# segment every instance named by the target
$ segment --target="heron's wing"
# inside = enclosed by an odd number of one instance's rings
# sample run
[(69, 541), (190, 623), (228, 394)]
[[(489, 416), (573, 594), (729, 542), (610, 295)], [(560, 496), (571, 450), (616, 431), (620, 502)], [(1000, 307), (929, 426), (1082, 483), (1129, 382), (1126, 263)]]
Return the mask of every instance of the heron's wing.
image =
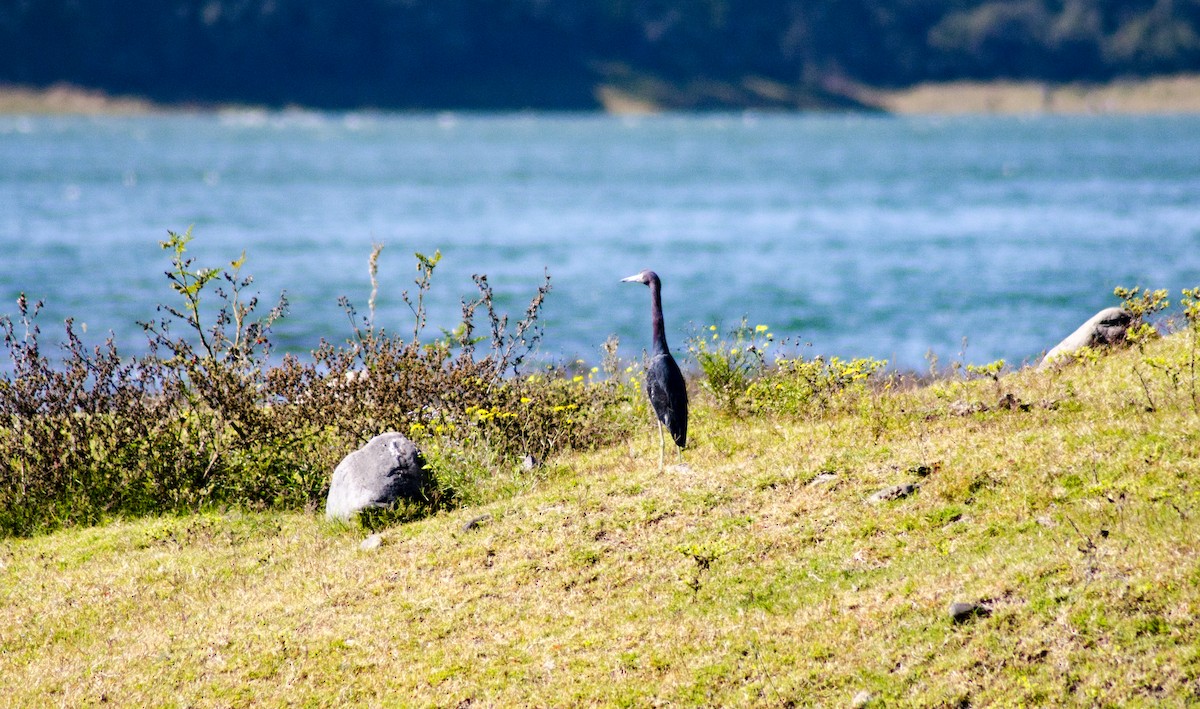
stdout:
[(688, 406), (686, 384), (678, 365), (669, 354), (655, 356), (649, 363), (646, 374), (646, 390), (656, 416), (669, 430), (675, 443), (681, 448), (686, 446), (687, 432)]

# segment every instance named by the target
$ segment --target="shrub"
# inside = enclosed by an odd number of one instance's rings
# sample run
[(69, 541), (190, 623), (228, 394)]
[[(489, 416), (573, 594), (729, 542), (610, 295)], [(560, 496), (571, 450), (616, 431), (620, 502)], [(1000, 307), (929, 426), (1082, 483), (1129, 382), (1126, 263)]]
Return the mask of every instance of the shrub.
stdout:
[[(709, 326), (708, 333), (693, 335), (689, 340), (689, 351), (701, 368), (700, 387), (710, 393), (723, 411), (733, 414), (750, 413), (754, 414), (806, 416), (823, 414), (841, 403), (849, 403), (850, 399), (866, 392), (867, 380), (886, 367), (886, 361), (871, 359), (812, 358), (780, 356), (768, 361), (767, 353), (776, 342), (767, 325), (750, 326), (745, 319), (723, 338), (715, 325)], [(779, 347), (788, 346), (785, 340)]]
[[(66, 525), (95, 523), (109, 516), (188, 511), (215, 504), (294, 509), (320, 505), (337, 461), (377, 433), (398, 429), (428, 446), (435, 474), (443, 473), (435, 497), (405, 515), (426, 513), (449, 500), (470, 497), (471, 476), (457, 475), (452, 466), (494, 471), (528, 454), (540, 460), (565, 449), (593, 447), (616, 439), (623, 427), (610, 406), (625, 396), (620, 385), (569, 380), (552, 370), (530, 377), (519, 372), (542, 335), (536, 319), (550, 287), (549, 275), (511, 333), (507, 317), (496, 312), (486, 276), (475, 276), (478, 297), (463, 304), (463, 322), (451, 333), (428, 343), (419, 340), (425, 326), (423, 301), (441, 254), (418, 257), (415, 295), (402, 294), (414, 312), (414, 337), (405, 341), (373, 325), (378, 245), (370, 256), (372, 291), (369, 315), (360, 321), (348, 299), (341, 299), (354, 331), (345, 344), (320, 343), (306, 363), (291, 355), (272, 365), (270, 358), (270, 327), (287, 313), (285, 296), (265, 315), (257, 314), (258, 299), (244, 295), (254, 279), (241, 275), (244, 254), (224, 269), (198, 268), (187, 254), (191, 230), (162, 242), (172, 259), (168, 279), (179, 301), (158, 307), (159, 318), (142, 323), (149, 339), (146, 357), (122, 359), (110, 337), (104, 347), (87, 350), (67, 320), (63, 361), (57, 366), (42, 352), (36, 319), (40, 306), (19, 298), (17, 320), (0, 316), (0, 327), (12, 366), (0, 378), (0, 535), (26, 535)], [(488, 336), (475, 338), (475, 313), (486, 314)]]
[(1158, 336), (1158, 332), (1150, 321), (1153, 316), (1169, 307), (1168, 291), (1164, 289), (1155, 290), (1143, 289), (1139, 287), (1127, 288), (1119, 286), (1114, 289), (1114, 295), (1122, 299), (1121, 307), (1133, 315), (1133, 320), (1126, 334), (1127, 341), (1139, 346), (1148, 339)]
[(751, 328), (744, 318), (738, 326), (729, 332), (728, 337), (722, 338), (716, 325), (709, 326), (709, 333), (694, 334), (688, 341), (688, 351), (700, 366), (702, 377), (700, 381), (701, 387), (713, 396), (721, 409), (729, 413), (737, 413), (742, 399), (753, 381), (764, 369), (766, 351), (774, 337), (765, 324)]
[(164, 506), (185, 506), (193, 500), (188, 491), (204, 486), (204, 467), (193, 457), (185, 456), (187, 422), (178, 405), (183, 382), (154, 355), (133, 361), (122, 361), (110, 336), (105, 345), (89, 351), (78, 338), (69, 319), (65, 325), (67, 341), (61, 367), (54, 367), (42, 351), (36, 319), (41, 303), (30, 305), (23, 294), (17, 301), (18, 321), (2, 315), (0, 322), (10, 367), (0, 385), (0, 532), (26, 533), (67, 524), (90, 523), (117, 509), (140, 513)]
[(818, 356), (811, 359), (801, 357), (777, 359), (748, 389), (749, 400), (754, 411), (799, 416), (821, 415), (851, 402), (866, 393), (868, 380), (886, 367), (887, 361), (865, 358), (843, 360), (835, 356), (828, 359)]
[(1189, 392), (1193, 411), (1200, 412), (1200, 394), (1198, 394), (1197, 377), (1198, 373), (1197, 366), (1200, 355), (1200, 286), (1190, 289), (1182, 289), (1181, 294), (1181, 304), (1189, 342), (1187, 367), (1189, 375)]

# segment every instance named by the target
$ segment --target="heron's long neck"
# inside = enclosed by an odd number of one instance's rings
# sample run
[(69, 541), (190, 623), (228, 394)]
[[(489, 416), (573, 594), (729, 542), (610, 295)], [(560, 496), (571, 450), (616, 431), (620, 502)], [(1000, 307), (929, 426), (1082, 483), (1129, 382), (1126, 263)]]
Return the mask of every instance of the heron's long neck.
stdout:
[(665, 334), (665, 330), (661, 300), (660, 286), (659, 282), (650, 282), (650, 287), (652, 302), (652, 334), (653, 350), (655, 354), (665, 354), (669, 352)]

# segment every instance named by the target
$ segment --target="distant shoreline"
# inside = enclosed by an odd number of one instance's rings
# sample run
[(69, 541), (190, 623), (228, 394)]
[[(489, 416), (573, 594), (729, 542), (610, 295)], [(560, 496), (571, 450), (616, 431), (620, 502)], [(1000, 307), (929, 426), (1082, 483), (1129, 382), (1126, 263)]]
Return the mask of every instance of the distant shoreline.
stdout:
[[(921, 84), (903, 89), (882, 89), (851, 85), (839, 91), (847, 100), (859, 103), (864, 109), (897, 114), (1133, 114), (1200, 113), (1200, 74), (1118, 81), (1102, 84), (1053, 84), (1029, 81), (963, 81)], [(61, 83), (42, 89), (0, 83), (0, 115), (32, 114), (43, 115), (142, 115), (158, 113), (197, 112), (258, 108), (253, 106), (184, 104), (160, 104), (137, 96), (115, 96), (96, 90)], [(614, 114), (649, 114), (671, 109), (652, 95), (641, 94), (610, 86), (600, 86), (596, 92), (602, 111)], [(740, 107), (733, 102), (724, 108), (735, 111)]]
[(1136, 80), (1122, 80), (1095, 85), (1077, 83), (1056, 85), (1039, 82), (955, 82), (920, 85), (902, 90), (888, 91), (865, 89), (856, 96), (860, 100), (889, 112), (901, 114), (1125, 114), (1200, 113), (1200, 75), (1182, 75)]
[(128, 115), (145, 114), (168, 109), (141, 98), (111, 96), (101, 91), (87, 89), (67, 84), (58, 84), (45, 88), (34, 88), (0, 83), (0, 115), (27, 114)]

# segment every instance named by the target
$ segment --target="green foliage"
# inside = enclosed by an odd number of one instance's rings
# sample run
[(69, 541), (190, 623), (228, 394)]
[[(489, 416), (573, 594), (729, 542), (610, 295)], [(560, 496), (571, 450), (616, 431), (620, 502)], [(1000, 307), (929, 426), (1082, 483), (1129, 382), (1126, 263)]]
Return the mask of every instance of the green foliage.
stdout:
[(708, 333), (694, 334), (688, 341), (688, 351), (700, 366), (702, 375), (701, 386), (714, 396), (720, 408), (730, 413), (737, 413), (740, 402), (753, 381), (762, 371), (765, 365), (765, 355), (774, 337), (765, 324), (751, 328), (744, 318), (739, 325), (730, 332), (727, 338), (722, 338), (716, 325), (709, 326)]
[(1118, 287), (1113, 292), (1122, 299), (1122, 307), (1134, 314), (1134, 320), (1125, 338), (1135, 346), (1140, 356), (1132, 365), (1132, 370), (1140, 385), (1148, 411), (1155, 411), (1161, 406), (1177, 405), (1181, 400), (1194, 411), (1200, 412), (1200, 386), (1197, 382), (1200, 357), (1200, 287), (1181, 290), (1180, 311), (1177, 316), (1165, 320), (1160, 326), (1164, 331), (1179, 330), (1187, 345), (1187, 356), (1182, 358), (1149, 352), (1149, 344), (1161, 336), (1160, 330), (1148, 321), (1169, 308), (1168, 292), (1164, 289), (1156, 290)]
[[(210, 267), (193, 267), (194, 259), (186, 255), (187, 245), (194, 239), (190, 227), (183, 235), (168, 231), (169, 239), (159, 245), (171, 253), (171, 268), (166, 274), (172, 288), (183, 300), (182, 309), (169, 305), (159, 305), (159, 311), (167, 316), (160, 320), (141, 323), (154, 343), (170, 351), (177, 362), (193, 368), (200, 359), (210, 364), (225, 364), (240, 372), (262, 366), (269, 352), (269, 333), (271, 325), (286, 314), (287, 299), (282, 293), (278, 303), (267, 315), (257, 319), (253, 317), (258, 303), (257, 296), (246, 298), (243, 291), (253, 283), (253, 276), (241, 276), (241, 269), (245, 262), (245, 251), (224, 270)], [(219, 284), (212, 289), (218, 301), (216, 313), (210, 324), (201, 314), (202, 294), (213, 281)], [(171, 323), (182, 325), (185, 333), (196, 338), (195, 343), (184, 337), (172, 336)]]
[(1114, 295), (1122, 299), (1121, 307), (1133, 315), (1133, 321), (1126, 334), (1126, 340), (1139, 346), (1148, 339), (1158, 336), (1158, 332), (1149, 321), (1151, 317), (1169, 307), (1170, 303), (1167, 297), (1168, 293), (1166, 289), (1152, 290), (1138, 287), (1128, 288), (1119, 286), (1114, 289)]
[(1181, 294), (1181, 304), (1189, 342), (1187, 368), (1189, 383), (1188, 389), (1193, 410), (1200, 413), (1200, 385), (1196, 382), (1199, 375), (1198, 366), (1200, 362), (1200, 286), (1190, 289), (1182, 289)]
[(9, 371), (0, 381), (0, 533), (23, 533), (61, 525), (94, 523), (116, 507), (144, 513), (161, 505), (184, 509), (193, 502), (190, 492), (206, 485), (203, 461), (182, 455), (187, 427), (177, 404), (183, 387), (179, 374), (153, 357), (123, 362), (110, 337), (104, 345), (89, 351), (77, 336), (71, 320), (66, 321), (66, 353), (61, 367), (54, 367), (42, 352), (36, 318), (42, 304), (29, 304), (23, 294), (17, 301), (18, 321), (0, 315), (0, 325), (8, 355)]
[(1005, 360), (1001, 359), (984, 365), (978, 365), (968, 364), (966, 368), (968, 373), (980, 377), (989, 378), (994, 381), (998, 380), (1006, 365)]
[[(441, 259), (441, 253), (438, 249), (433, 256), (429, 257), (419, 252), (414, 253), (417, 262), (416, 267), (419, 275), (414, 282), (418, 288), (414, 303), (410, 298), (407, 291), (402, 292), (402, 298), (412, 311), (414, 315), (413, 340), (416, 341), (419, 337), (426, 324), (426, 313), (424, 305), (424, 298), (430, 287), (434, 270)], [(372, 282), (375, 283), (375, 259), (372, 258)]]
[(1159, 337), (1160, 333), (1149, 321), (1151, 317), (1161, 312), (1170, 306), (1167, 289), (1152, 290), (1139, 287), (1128, 288), (1119, 286), (1114, 289), (1114, 295), (1122, 299), (1122, 307), (1133, 315), (1133, 320), (1126, 333), (1125, 340), (1134, 345), (1142, 355), (1142, 360), (1133, 364), (1133, 371), (1140, 383), (1147, 403), (1147, 410), (1154, 411), (1158, 406), (1152, 383), (1142, 365), (1165, 374), (1176, 390), (1179, 384), (1179, 369), (1166, 362), (1146, 355), (1146, 343)]
[(753, 409), (760, 412), (804, 416), (819, 415), (843, 405), (847, 405), (866, 392), (868, 381), (886, 367), (887, 361), (865, 358), (843, 360), (835, 356), (828, 359), (820, 356), (807, 360), (802, 357), (780, 358), (758, 379), (753, 382), (747, 393)]
[(1005, 360), (1001, 359), (984, 365), (980, 365), (966, 364), (966, 370), (968, 374), (979, 378), (990, 379), (994, 384), (995, 388), (994, 393), (997, 397), (1001, 396), (1001, 388), (1000, 381), (1001, 375), (1005, 370), (1006, 364)]
[(1137, 319), (1144, 319), (1169, 307), (1168, 293), (1166, 289), (1149, 290), (1136, 286), (1132, 288), (1117, 286), (1114, 290), (1114, 295), (1122, 299), (1121, 307), (1128, 311)]
[(1200, 328), (1200, 287), (1189, 289), (1183, 289), (1181, 292), (1181, 304), (1183, 308), (1183, 314), (1189, 327), (1194, 328)]

